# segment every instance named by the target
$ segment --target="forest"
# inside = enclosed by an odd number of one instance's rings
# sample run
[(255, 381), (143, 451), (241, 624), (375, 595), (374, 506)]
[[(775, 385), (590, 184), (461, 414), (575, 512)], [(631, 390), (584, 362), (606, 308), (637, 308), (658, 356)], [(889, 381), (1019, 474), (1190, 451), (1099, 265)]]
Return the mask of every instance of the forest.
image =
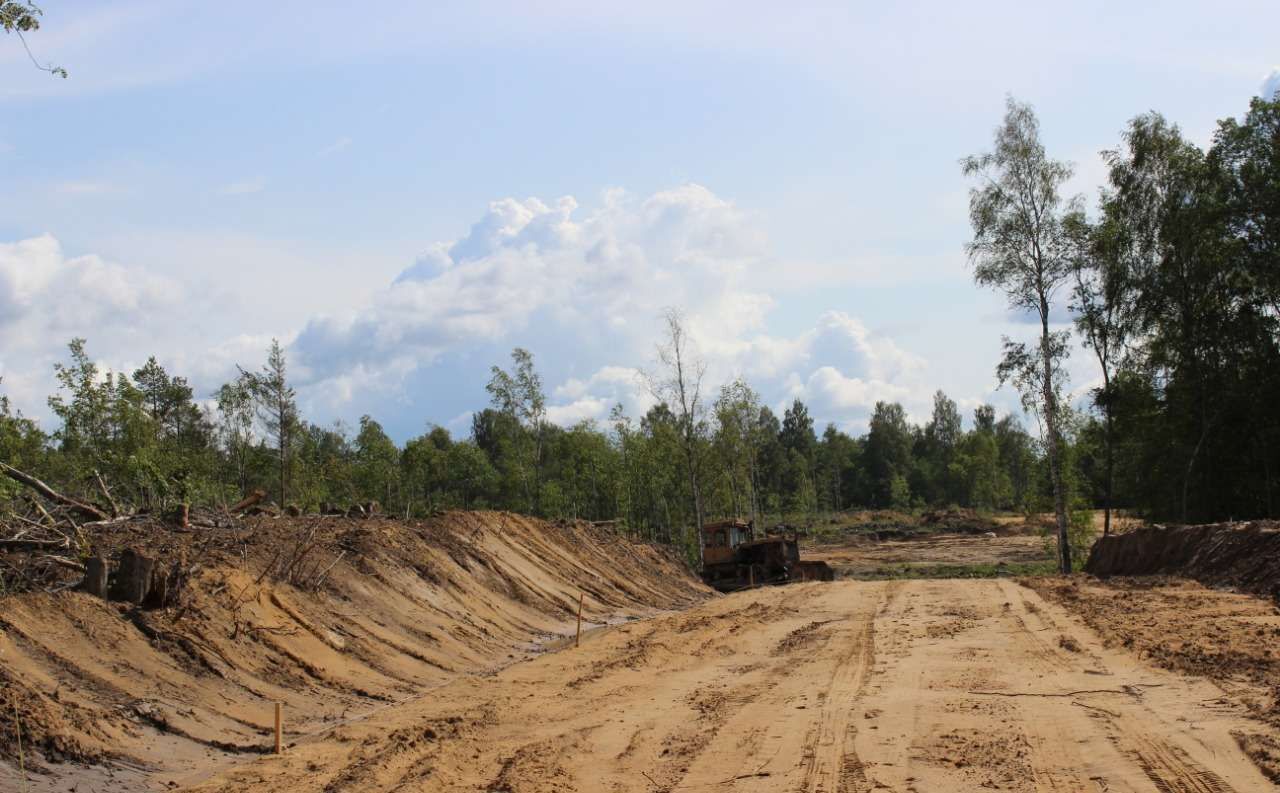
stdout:
[[(805, 404), (796, 400), (778, 415), (745, 380), (709, 384), (677, 311), (668, 314), (650, 387), (657, 405), (641, 416), (627, 416), (619, 405), (605, 421), (557, 427), (546, 418), (546, 397), (531, 353), (519, 348), (492, 369), (489, 406), (478, 406), (466, 438), (436, 426), (398, 446), (371, 415), (355, 426), (314, 424), (299, 413), (283, 346), (274, 342), (265, 359), (209, 395), (152, 359), (133, 373), (101, 371), (84, 339), (72, 339), (48, 404), (57, 424), (47, 429), (22, 414), (0, 391), (0, 461), (87, 500), (109, 498), (156, 511), (177, 503), (226, 504), (259, 487), (277, 503), (314, 511), (330, 504), (376, 501), (389, 513), (417, 516), (448, 508), (497, 508), (550, 517), (614, 520), (629, 534), (662, 542), (687, 542), (689, 527), (712, 517), (738, 516), (769, 524), (853, 508), (917, 508), (954, 505), (984, 510), (1050, 510), (1054, 489), (1046, 447), (1056, 441), (1065, 502), (1071, 509), (1122, 508), (1150, 518), (1189, 522), (1275, 516), (1280, 476), (1280, 160), (1280, 102), (1255, 99), (1242, 118), (1221, 120), (1206, 151), (1156, 112), (1135, 116), (1106, 157), (1109, 180), (1093, 202), (1055, 195), (1046, 203), (1054, 282), (1043, 285), (1044, 333), (1038, 353), (1008, 339), (999, 375), (1028, 396), (1045, 387), (1024, 360), (1046, 351), (1056, 374), (1070, 348), (1096, 359), (1099, 387), (1058, 396), (1052, 430), (1044, 430), (1043, 402), (1025, 398), (1030, 422), (983, 405), (966, 418), (941, 390), (925, 423), (912, 423), (899, 403), (876, 403), (866, 434), (855, 437), (833, 426), (817, 427)], [(975, 261), (994, 250), (984, 244), (983, 193), (974, 191)], [(13, 479), (0, 478), (0, 505), (16, 511), (25, 489)], [(1070, 315), (1049, 332), (1050, 299)], [(978, 175), (991, 162), (974, 159), (965, 169)]]

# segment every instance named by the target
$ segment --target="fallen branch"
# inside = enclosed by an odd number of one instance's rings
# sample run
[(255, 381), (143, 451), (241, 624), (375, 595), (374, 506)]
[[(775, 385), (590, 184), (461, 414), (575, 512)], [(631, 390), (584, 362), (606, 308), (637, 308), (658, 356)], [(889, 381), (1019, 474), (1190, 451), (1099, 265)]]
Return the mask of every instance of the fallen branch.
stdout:
[(1059, 693), (1029, 692), (1010, 692), (971, 690), (966, 693), (977, 695), (1015, 697), (1070, 698), (1083, 695), (1124, 695), (1136, 697), (1140, 697), (1143, 693), (1141, 689), (1148, 688), (1160, 687), (1164, 684), (1144, 684), (1140, 683), (1125, 685), (1118, 689), (1092, 689), (1072, 691)]
[(56, 524), (57, 521), (49, 513), (39, 501), (29, 496), (28, 497), (28, 501), (37, 511), (40, 515), (43, 521), (46, 521), (50, 524)]
[(58, 540), (14, 539), (0, 539), (0, 549), (31, 551), (62, 549), (69, 547), (69, 542)]
[(43, 558), (59, 566), (85, 574), (86, 569), (85, 565), (68, 558), (64, 557), (48, 555)]
[(256, 504), (266, 497), (266, 492), (261, 489), (256, 489), (227, 510), (233, 514), (243, 511)]
[(110, 516), (96, 507), (61, 494), (40, 480), (0, 461), (0, 472), (12, 479), (31, 488), (48, 500), (63, 505), (72, 511), (85, 517), (101, 521), (108, 520)]
[(342, 550), (334, 561), (320, 573), (312, 583), (312, 589), (318, 589), (332, 568), (338, 564), (343, 559), (347, 552), (346, 550)]
[(100, 472), (95, 469), (94, 475), (99, 488), (111, 511), (111, 517), (119, 517), (121, 513), (120, 508), (112, 496)]

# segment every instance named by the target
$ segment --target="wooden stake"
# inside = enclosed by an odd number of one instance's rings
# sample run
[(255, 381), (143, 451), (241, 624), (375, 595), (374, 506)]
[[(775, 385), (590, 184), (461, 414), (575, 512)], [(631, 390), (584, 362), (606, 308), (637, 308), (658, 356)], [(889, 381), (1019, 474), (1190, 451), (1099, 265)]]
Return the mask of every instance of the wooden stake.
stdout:
[(275, 714), (275, 754), (279, 755), (282, 754), (282, 703), (276, 701), (274, 710)]
[(15, 726), (16, 744), (20, 774), (22, 782), (22, 791), (27, 791), (27, 777), (25, 771), (25, 763), (22, 745), (21, 728), (20, 718), (16, 696), (12, 700), (14, 711)]
[(585, 596), (585, 593), (581, 593), (577, 618), (577, 633), (575, 641), (575, 647), (580, 647), (580, 642), (582, 627), (582, 616), (583, 604)]

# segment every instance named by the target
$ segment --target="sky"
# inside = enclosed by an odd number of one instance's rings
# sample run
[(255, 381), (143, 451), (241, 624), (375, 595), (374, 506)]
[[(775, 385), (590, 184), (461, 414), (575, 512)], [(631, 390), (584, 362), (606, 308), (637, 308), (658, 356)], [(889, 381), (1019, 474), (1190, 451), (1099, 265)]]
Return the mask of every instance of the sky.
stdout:
[[(1219, 119), (1243, 114), (1251, 96), (1280, 88), (1280, 4), (1269, 2), (1060, 3), (488, 2), (381, 3), (44, 0), (43, 28), (27, 37), (35, 59), (68, 69), (66, 81), (37, 70), (14, 36), (0, 36), (0, 393), (48, 426), (54, 367), (78, 335), (102, 367), (129, 372), (153, 355), (207, 398), (240, 367), (258, 368), (273, 337), (285, 344), (304, 415), (322, 425), (372, 414), (400, 442), (436, 423), (465, 436), (471, 412), (486, 406), (489, 371), (519, 345), (533, 352), (557, 423), (605, 419), (616, 402), (635, 418), (653, 402), (639, 375), (653, 366), (665, 308), (680, 308), (707, 368), (706, 392), (744, 376), (778, 412), (798, 397), (818, 422), (860, 433), (877, 400), (901, 401), (914, 421), (927, 421), (934, 391), (942, 388), (967, 413), (985, 401), (1016, 412), (1017, 396), (994, 381), (1003, 335), (1029, 339), (1036, 329), (1007, 311), (1000, 296), (974, 287), (966, 256), (968, 187), (957, 160), (988, 149), (1008, 94), (1035, 106), (1050, 155), (1077, 165), (1069, 190), (1092, 198), (1105, 176), (1099, 152), (1115, 146), (1128, 118), (1157, 109), (1206, 146)], [(1068, 369), (1079, 392), (1098, 379), (1087, 351), (1077, 350)]]

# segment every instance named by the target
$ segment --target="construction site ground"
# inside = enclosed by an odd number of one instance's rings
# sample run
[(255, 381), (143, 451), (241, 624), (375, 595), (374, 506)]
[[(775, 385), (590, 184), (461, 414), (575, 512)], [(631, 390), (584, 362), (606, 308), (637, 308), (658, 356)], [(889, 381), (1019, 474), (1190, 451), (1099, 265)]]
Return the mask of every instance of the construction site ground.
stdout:
[[(1218, 793), (1275, 789), (1266, 774), (1280, 780), (1277, 693), (1280, 689), (1280, 614), (1271, 600), (1167, 578), (1099, 580), (1079, 577), (855, 580), (760, 588), (718, 597), (686, 585), (659, 590), (647, 582), (595, 616), (579, 647), (573, 646), (571, 622), (563, 619), (540, 650), (478, 669), (458, 664), (412, 696), (387, 701), (289, 736), (283, 756), (210, 752), (204, 764), (194, 760), (179, 775), (129, 771), (134, 789), (162, 786), (193, 791), (497, 791), (530, 793), (616, 791), (1138, 791)], [(65, 774), (39, 790), (98, 790)], [(537, 527), (525, 521), (516, 548), (534, 544)], [(642, 610), (643, 589), (661, 595), (657, 610)], [(265, 725), (270, 716), (240, 711), (238, 718)], [(512, 552), (489, 542), (495, 565)], [(0, 767), (0, 790), (18, 789), (4, 775), (13, 769)]]

